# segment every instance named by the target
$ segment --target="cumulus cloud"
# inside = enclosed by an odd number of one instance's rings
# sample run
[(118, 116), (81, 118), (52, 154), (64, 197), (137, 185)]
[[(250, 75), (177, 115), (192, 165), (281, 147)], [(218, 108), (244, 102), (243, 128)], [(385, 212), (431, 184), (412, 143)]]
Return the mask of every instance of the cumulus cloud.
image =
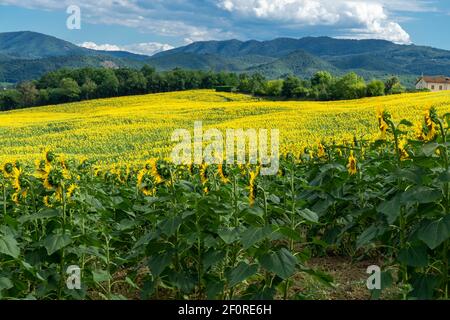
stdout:
[(97, 44), (93, 42), (84, 42), (79, 45), (79, 46), (90, 49), (95, 50), (114, 51), (121, 51), (121, 49), (120, 47), (116, 45), (106, 44)]
[(396, 22), (391, 21), (384, 6), (381, 2), (372, 1), (316, 0), (221, 0), (218, 5), (223, 9), (230, 12), (238, 14), (246, 18), (255, 18), (263, 20), (274, 20), (284, 23), (294, 23), (300, 25), (318, 26), (318, 25), (339, 27), (350, 32), (354, 37), (365, 38), (373, 38), (384, 39), (400, 43), (411, 43), (410, 35)]
[(160, 52), (170, 50), (174, 48), (174, 47), (168, 44), (164, 44), (155, 42), (141, 43), (125, 45), (121, 46), (109, 44), (97, 44), (94, 42), (85, 42), (80, 44), (80, 46), (86, 48), (95, 50), (112, 51), (127, 51), (133, 53), (146, 55), (150, 56)]
[(43, 10), (64, 10), (76, 2), (82, 9), (82, 21), (94, 24), (117, 25), (136, 29), (142, 33), (175, 38), (177, 42), (187, 43), (204, 40), (221, 40), (233, 38), (248, 39), (254, 38), (267, 39), (282, 36), (294, 36), (301, 35), (303, 30), (314, 27), (321, 27), (324, 35), (329, 35), (353, 38), (374, 38), (390, 40), (399, 43), (411, 43), (411, 38), (400, 23), (408, 18), (408, 12), (436, 11), (434, 5), (438, 0), (153, 0), (149, 1), (137, 0), (98, 0), (94, 1), (52, 0), (0, 0), (0, 4), (12, 5)]

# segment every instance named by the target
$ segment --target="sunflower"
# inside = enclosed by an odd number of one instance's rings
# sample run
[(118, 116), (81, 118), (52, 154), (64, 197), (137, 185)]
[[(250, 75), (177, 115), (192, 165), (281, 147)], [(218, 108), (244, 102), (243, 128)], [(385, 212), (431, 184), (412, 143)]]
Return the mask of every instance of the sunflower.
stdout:
[(230, 181), (225, 172), (224, 171), (223, 164), (219, 164), (218, 167), (218, 173), (221, 180), (224, 184), (228, 184)]
[(150, 171), (145, 168), (138, 172), (137, 179), (137, 186), (140, 191), (146, 196), (152, 196), (156, 194), (156, 187), (153, 186), (153, 180), (151, 174), (150, 176)]
[(248, 184), (249, 192), (249, 200), (250, 206), (253, 206), (254, 205), (257, 193), (257, 187), (255, 183), (256, 179), (258, 175), (258, 171), (250, 171), (249, 174), (249, 186)]
[(22, 168), (18, 169), (19, 168), (14, 167), (12, 172), (11, 175), (12, 186), (16, 191), (17, 192), (21, 191), (23, 186), (23, 170)]
[(61, 187), (65, 176), (66, 175), (62, 172), (65, 170), (60, 170), (56, 168), (49, 166), (48, 170), (42, 175), (43, 183), (44, 188), (48, 190), (55, 190)]
[(405, 148), (407, 144), (407, 143), (406, 139), (403, 139), (399, 141), (399, 143), (398, 147), (401, 160), (404, 160), (408, 158), (410, 156)]
[(200, 167), (200, 172), (199, 170), (200, 175), (200, 179), (202, 184), (204, 188), (203, 189), (204, 193), (208, 193), (209, 191), (207, 184), (208, 182), (208, 174), (207, 169), (208, 171), (208, 165), (205, 163), (203, 163)]
[(388, 124), (386, 122), (384, 117), (385, 117), (384, 111), (380, 108), (377, 111), (378, 126), (381, 133), (381, 139), (383, 139), (383, 141), (386, 137), (386, 133), (388, 128)]
[(44, 160), (37, 160), (35, 161), (36, 171), (36, 175), (37, 177), (42, 179), (43, 178), (47, 175), (51, 168), (50, 164), (49, 164)]
[(318, 155), (317, 153), (318, 158), (325, 158), (326, 156), (325, 148), (323, 144), (320, 142), (319, 141), (318, 148)]
[(72, 184), (68, 187), (67, 191), (66, 196), (67, 199), (73, 198), (72, 197), (76, 189), (78, 189), (78, 186), (74, 184)]
[(350, 175), (354, 175), (357, 174), (357, 161), (354, 155), (352, 150), (350, 154), (348, 161), (349, 159), (347, 167), (348, 168), (348, 172)]
[(53, 206), (51, 205), (49, 196), (44, 196), (43, 199), (43, 204), (48, 208), (52, 208)]
[(15, 167), (15, 163), (12, 161), (7, 161), (2, 164), (0, 168), (0, 172), (2, 173), (5, 178), (10, 178), (12, 174)]
[(43, 157), (47, 164), (51, 165), (53, 161), (55, 161), (57, 157), (55, 153), (50, 150), (51, 149), (46, 148), (43, 153)]
[(157, 159), (153, 158), (146, 163), (145, 168), (145, 169), (149, 171), (152, 176), (153, 177), (156, 184), (160, 184), (164, 182), (165, 181), (163, 177), (160, 174), (158, 170), (157, 161)]
[(424, 132), (423, 128), (424, 128), (423, 124), (419, 121), (420, 122), (416, 122), (416, 124), (414, 128), (415, 130), (415, 135), (417, 139), (421, 141), (425, 140)]
[(425, 141), (430, 141), (434, 139), (436, 135), (436, 126), (433, 120), (433, 116), (432, 115), (433, 109), (432, 109), (425, 111), (424, 121), (425, 119), (425, 128), (424, 126), (425, 131), (423, 135)]

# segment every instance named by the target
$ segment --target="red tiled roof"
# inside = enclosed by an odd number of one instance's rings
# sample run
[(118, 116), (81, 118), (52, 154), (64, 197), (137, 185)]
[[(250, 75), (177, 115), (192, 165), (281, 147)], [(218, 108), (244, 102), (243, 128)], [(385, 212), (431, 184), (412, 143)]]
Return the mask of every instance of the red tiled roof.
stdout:
[(423, 79), (425, 82), (430, 83), (435, 83), (450, 84), (450, 77), (440, 76), (424, 76), (420, 78), (419, 78), (418, 82), (419, 82)]

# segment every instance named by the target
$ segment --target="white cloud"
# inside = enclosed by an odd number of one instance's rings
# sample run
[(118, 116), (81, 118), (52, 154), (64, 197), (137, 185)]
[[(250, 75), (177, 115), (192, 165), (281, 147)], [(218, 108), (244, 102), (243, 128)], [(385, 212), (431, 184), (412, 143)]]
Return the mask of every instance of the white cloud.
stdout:
[(194, 41), (211, 40), (216, 39), (221, 40), (236, 36), (231, 32), (218, 27), (209, 26), (210, 23), (200, 24), (195, 21), (201, 16), (205, 19), (214, 21), (215, 18), (210, 15), (207, 8), (215, 7), (216, 6), (205, 7), (202, 13), (199, 7), (197, 11), (186, 12), (176, 7), (188, 4), (188, 0), (167, 1), (159, 0), (146, 1), (130, 0), (98, 0), (94, 1), (54, 0), (0, 0), (0, 4), (19, 6), (32, 9), (49, 10), (58, 10), (65, 11), (68, 6), (75, 4), (80, 7), (82, 23), (86, 22), (94, 24), (113, 25), (123, 26), (137, 29), (141, 32), (154, 34), (162, 36), (188, 38)]
[(90, 49), (95, 50), (114, 51), (121, 51), (121, 48), (115, 45), (107, 44), (100, 44), (100, 45), (93, 42), (83, 42), (83, 43), (79, 45), (79, 46)]
[(41, 10), (65, 11), (68, 6), (75, 3), (81, 7), (82, 23), (123, 26), (135, 29), (142, 33), (175, 38), (186, 43), (205, 40), (221, 40), (233, 38), (248, 39), (266, 39), (281, 36), (294, 36), (303, 32), (302, 27), (326, 26), (324, 34), (354, 38), (374, 38), (390, 40), (400, 43), (410, 43), (410, 36), (400, 24), (412, 16), (406, 13), (434, 11), (440, 2), (436, 0), (98, 0), (94, 1), (78, 0), (0, 0), (0, 4), (12, 5)]
[(150, 56), (160, 52), (170, 50), (174, 48), (174, 47), (168, 44), (165, 44), (153, 42), (132, 44), (120, 46), (116, 45), (108, 44), (97, 44), (94, 42), (85, 42), (79, 45), (80, 46), (86, 48), (95, 50), (114, 51), (127, 51), (133, 53), (146, 55)]
[[(350, 33), (349, 37), (372, 38), (384, 39), (400, 43), (411, 43), (410, 35), (396, 22), (391, 20), (385, 7), (382, 1), (358, 1), (336, 0), (332, 1), (326, 0), (220, 0), (218, 5), (222, 9), (241, 16), (245, 18), (254, 18), (262, 20), (277, 21), (281, 23), (311, 26), (335, 26), (344, 30)], [(400, 1), (395, 1), (395, 5), (398, 7)], [(414, 10), (419, 8), (415, 5)]]

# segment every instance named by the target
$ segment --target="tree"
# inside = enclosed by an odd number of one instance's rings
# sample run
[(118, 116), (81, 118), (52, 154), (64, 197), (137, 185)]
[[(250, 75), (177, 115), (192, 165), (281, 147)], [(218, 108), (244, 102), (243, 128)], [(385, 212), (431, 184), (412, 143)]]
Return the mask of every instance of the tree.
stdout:
[(282, 95), (287, 98), (291, 98), (294, 97), (294, 93), (295, 89), (301, 86), (301, 82), (300, 81), (297, 77), (293, 76), (289, 76), (284, 80), (282, 90)]
[(251, 76), (250, 81), (250, 91), (252, 94), (261, 95), (265, 95), (266, 93), (266, 81), (265, 77), (258, 73), (256, 73)]
[(5, 90), (7, 91), (0, 92), (0, 110), (3, 111), (11, 110), (19, 108), (21, 103), (21, 97), (20, 93), (16, 90)]
[(26, 81), (28, 82), (23, 82), (18, 85), (17, 89), (21, 95), (22, 105), (27, 107), (32, 106), (34, 106), (37, 102), (38, 97), (39, 93), (34, 83), (30, 81)]
[(400, 81), (398, 77), (394, 76), (386, 80), (385, 85), (385, 93), (388, 94), (392, 94), (392, 89), (393, 91), (394, 87), (398, 87), (398, 84), (400, 84)]
[(344, 76), (337, 81), (333, 86), (332, 95), (334, 99), (341, 100), (358, 99), (366, 96), (366, 85), (364, 79), (356, 74), (357, 73), (352, 72)]
[(311, 79), (311, 85), (313, 86), (317, 86), (324, 87), (328, 86), (332, 83), (333, 79), (333, 77), (329, 72), (325, 71), (318, 71)]
[(87, 78), (83, 85), (81, 87), (81, 95), (84, 99), (88, 100), (93, 97), (93, 96), (97, 89), (97, 86), (95, 82), (88, 78)]
[(402, 85), (400, 84), (402, 83), (397, 83), (391, 88), (390, 93), (391, 94), (400, 94), (405, 92), (406, 90), (406, 88)]
[(49, 104), (50, 99), (49, 90), (47, 89), (42, 89), (40, 90), (39, 91), (38, 104), (41, 105), (45, 105)]
[(298, 98), (307, 98), (311, 93), (311, 89), (305, 86), (301, 86), (303, 85), (296, 87), (293, 91), (293, 95)]
[(75, 101), (79, 100), (81, 90), (77, 82), (71, 78), (64, 78), (63, 80), (62, 78), (60, 85), (60, 89), (61, 89), (64, 102), (69, 101)]
[(117, 96), (119, 88), (119, 81), (116, 76), (112, 69), (102, 69), (101, 76), (102, 77), (98, 80), (99, 82), (95, 81), (98, 86), (97, 92), (100, 97), (108, 97)]
[(312, 88), (309, 94), (310, 97), (316, 100), (329, 100), (332, 94), (331, 89), (335, 80), (333, 76), (329, 72), (325, 71), (318, 71), (311, 79), (311, 84)]
[(119, 86), (118, 89), (119, 95), (129, 95), (145, 93), (147, 89), (147, 81), (143, 74), (139, 71), (131, 69), (126, 68), (123, 68), (115, 70), (115, 74), (119, 82)]
[(378, 80), (372, 80), (367, 86), (367, 96), (370, 97), (383, 96), (385, 93), (385, 85), (382, 81)]
[(252, 93), (252, 87), (250, 79), (248, 75), (246, 74), (242, 74), (239, 76), (239, 80), (238, 91), (242, 93)]
[(276, 97), (281, 96), (283, 85), (283, 80), (271, 80), (273, 81), (268, 81), (266, 85), (266, 94), (269, 96)]

